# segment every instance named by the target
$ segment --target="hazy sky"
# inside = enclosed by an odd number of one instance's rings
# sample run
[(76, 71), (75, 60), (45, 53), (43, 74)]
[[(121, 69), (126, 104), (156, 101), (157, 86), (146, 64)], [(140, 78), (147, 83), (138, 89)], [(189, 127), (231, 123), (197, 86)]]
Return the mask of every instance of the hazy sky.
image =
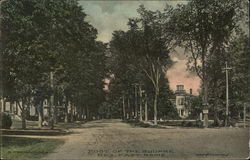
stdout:
[[(174, 6), (180, 3), (185, 3), (186, 1), (138, 1), (109, 1), (79, 1), (79, 3), (83, 8), (85, 12), (88, 16), (87, 21), (95, 27), (98, 31), (98, 35), (97, 40), (105, 42), (109, 42), (112, 37), (112, 32), (116, 30), (128, 30), (127, 26), (128, 18), (137, 17), (137, 9), (141, 3), (148, 9), (153, 10), (163, 10), (166, 4), (166, 3), (170, 4)], [(167, 73), (168, 78), (170, 82), (170, 87), (174, 90), (176, 90), (176, 84), (183, 84), (185, 89), (188, 91), (192, 87), (194, 94), (197, 94), (197, 90), (200, 82), (198, 77), (192, 75), (186, 71), (186, 58), (184, 54), (182, 49), (177, 49), (176, 53), (172, 53), (172, 58), (176, 63)]]

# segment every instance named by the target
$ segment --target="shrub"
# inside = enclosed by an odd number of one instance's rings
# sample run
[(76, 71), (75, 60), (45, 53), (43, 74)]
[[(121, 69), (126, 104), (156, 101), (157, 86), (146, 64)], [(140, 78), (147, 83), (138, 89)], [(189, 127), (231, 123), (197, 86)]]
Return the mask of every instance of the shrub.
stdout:
[(182, 121), (181, 124), (181, 126), (185, 127), (187, 123), (186, 121)]
[(220, 125), (220, 123), (216, 121), (217, 122), (212, 123), (211, 126), (214, 127), (219, 127)]
[(231, 126), (235, 127), (237, 122), (237, 120), (232, 118), (231, 120), (230, 118), (228, 123), (230, 127)]
[(1, 112), (0, 120), (1, 122), (1, 128), (6, 129), (10, 129), (10, 128), (12, 124), (11, 116), (7, 113), (3, 112)]
[(197, 120), (196, 123), (196, 127), (202, 128), (203, 126), (203, 124), (201, 120)]
[(138, 126), (146, 128), (151, 126), (151, 125), (146, 123), (140, 122), (139, 121)]
[(185, 126), (188, 127), (193, 127), (193, 123), (191, 122), (187, 122)]
[(223, 126), (223, 122), (219, 121), (217, 121), (213, 123), (212, 122), (211, 127), (222, 127)]
[(38, 121), (38, 116), (32, 116), (28, 115), (26, 118), (26, 120), (34, 121)]
[[(235, 127), (237, 122), (237, 120), (233, 118), (229, 118), (228, 122), (227, 123), (228, 128), (230, 126)], [(225, 121), (224, 119), (220, 126), (223, 127), (225, 126)]]

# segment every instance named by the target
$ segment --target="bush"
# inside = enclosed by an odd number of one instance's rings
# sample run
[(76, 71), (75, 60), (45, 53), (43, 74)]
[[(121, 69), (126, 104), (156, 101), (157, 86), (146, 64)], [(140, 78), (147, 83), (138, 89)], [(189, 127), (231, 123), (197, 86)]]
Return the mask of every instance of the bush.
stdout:
[(195, 124), (193, 122), (189, 121), (182, 121), (181, 126), (186, 127), (195, 127)]
[(7, 113), (3, 112), (1, 112), (0, 120), (1, 122), (1, 128), (6, 129), (10, 129), (10, 128), (12, 124), (11, 116)]
[(212, 122), (211, 127), (222, 127), (223, 125), (223, 123), (219, 121), (217, 121), (213, 123)]
[(201, 120), (197, 120), (196, 123), (196, 127), (202, 128), (203, 126), (203, 122)]
[(185, 127), (187, 123), (186, 121), (182, 121), (181, 124), (181, 126)]
[(235, 127), (237, 122), (237, 120), (235, 119), (229, 119), (229, 123), (228, 121), (229, 126), (231, 126)]
[(185, 126), (188, 127), (193, 127), (193, 123), (191, 122), (187, 122)]
[(32, 116), (28, 115), (26, 118), (26, 120), (34, 121), (38, 121), (38, 116)]
[[(230, 126), (235, 127), (237, 122), (237, 120), (233, 118), (229, 118), (227, 125), (229, 127)], [(223, 127), (225, 126), (225, 121), (224, 119), (220, 126)]]

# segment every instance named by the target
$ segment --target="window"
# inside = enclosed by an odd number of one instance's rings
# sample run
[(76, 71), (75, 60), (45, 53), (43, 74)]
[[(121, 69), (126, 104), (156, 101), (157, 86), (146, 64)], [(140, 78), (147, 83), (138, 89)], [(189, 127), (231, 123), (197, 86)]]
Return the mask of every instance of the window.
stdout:
[(184, 85), (177, 85), (177, 91), (183, 91), (184, 89)]
[(179, 106), (180, 105), (184, 105), (184, 98), (179, 98), (178, 101)]

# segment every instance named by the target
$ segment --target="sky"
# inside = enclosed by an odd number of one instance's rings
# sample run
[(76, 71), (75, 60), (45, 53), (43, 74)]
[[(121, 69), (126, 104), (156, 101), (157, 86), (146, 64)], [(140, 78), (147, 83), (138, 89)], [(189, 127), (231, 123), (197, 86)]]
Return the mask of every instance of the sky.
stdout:
[[(175, 0), (169, 1), (158, 0), (156, 1), (131, 1), (133, 0), (117, 1), (106, 0), (100, 1), (88, 1), (79, 1), (79, 3), (82, 7), (84, 11), (87, 15), (87, 19), (86, 20), (98, 30), (97, 40), (104, 42), (108, 42), (111, 40), (113, 31), (118, 30), (122, 30), (126, 31), (128, 29), (127, 24), (129, 18), (138, 17), (137, 10), (140, 4), (143, 4), (147, 9), (154, 10), (163, 10), (166, 4), (167, 3), (171, 5), (175, 6), (179, 3), (186, 3), (186, 1)], [(166, 74), (170, 83), (170, 88), (176, 91), (176, 85), (182, 84), (187, 92), (191, 87), (193, 90), (193, 94), (197, 95), (200, 83), (199, 78), (195, 74), (191, 74), (187, 71), (186, 67), (187, 59), (183, 49), (177, 48), (175, 52), (171, 53), (171, 57), (176, 63), (168, 70)]]

